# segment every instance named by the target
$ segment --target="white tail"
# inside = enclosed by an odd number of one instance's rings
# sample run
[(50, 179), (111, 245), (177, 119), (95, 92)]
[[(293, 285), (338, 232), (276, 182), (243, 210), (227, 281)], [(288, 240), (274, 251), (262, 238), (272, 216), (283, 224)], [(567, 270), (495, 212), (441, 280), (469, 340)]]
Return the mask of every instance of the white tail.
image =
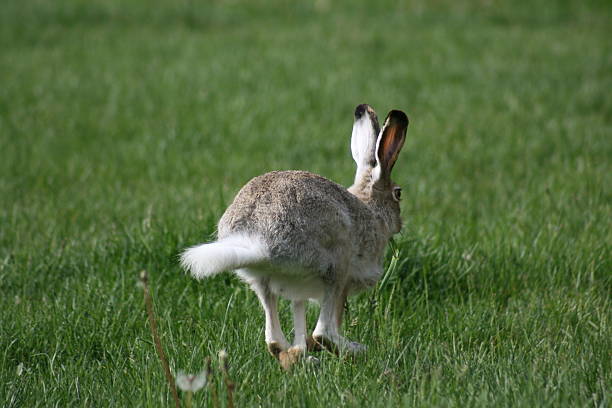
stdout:
[(234, 235), (215, 242), (203, 244), (186, 249), (181, 256), (181, 265), (197, 279), (211, 276), (227, 270), (232, 270), (255, 264), (263, 261), (268, 258), (267, 253), (267, 249), (261, 240), (250, 236), (242, 235)]

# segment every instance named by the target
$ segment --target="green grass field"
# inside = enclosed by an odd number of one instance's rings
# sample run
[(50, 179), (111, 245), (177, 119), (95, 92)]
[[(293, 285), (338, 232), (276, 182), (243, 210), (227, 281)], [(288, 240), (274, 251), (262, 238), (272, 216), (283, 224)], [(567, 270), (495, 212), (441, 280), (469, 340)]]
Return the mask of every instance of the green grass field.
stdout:
[[(459, 2), (450, 0), (397, 2), (310, 1), (216, 1), (206, 5), (194, 1), (158, 2), (5, 0), (0, 6), (0, 407), (71, 406), (164, 406), (173, 404), (151, 339), (137, 276), (145, 268), (149, 273), (162, 337), (173, 370), (200, 371), (206, 357), (228, 350), (237, 406), (444, 406), (603, 407), (612, 405), (612, 258), (612, 8), (607, 1)], [(180, 249), (213, 238), (216, 222), (239, 188), (252, 177), (274, 169), (305, 169), (349, 186), (355, 171), (348, 147), (354, 106), (367, 101), (383, 116), (392, 108), (404, 109), (411, 118), (407, 141), (393, 174), (404, 189), (402, 210), (406, 226), (387, 251), (385, 280), (374, 290), (351, 298), (345, 333), (370, 347), (367, 354), (353, 362), (322, 353), (320, 367), (299, 366), (287, 375), (265, 351), (262, 311), (254, 294), (229, 273), (198, 283), (183, 273), (176, 262)], [(211, 404), (211, 389), (194, 394), (194, 407)], [(287, 333), (291, 322), (288, 302), (281, 309)], [(307, 319), (313, 328), (318, 309), (311, 304)], [(225, 390), (218, 377), (214, 386), (224, 402)]]

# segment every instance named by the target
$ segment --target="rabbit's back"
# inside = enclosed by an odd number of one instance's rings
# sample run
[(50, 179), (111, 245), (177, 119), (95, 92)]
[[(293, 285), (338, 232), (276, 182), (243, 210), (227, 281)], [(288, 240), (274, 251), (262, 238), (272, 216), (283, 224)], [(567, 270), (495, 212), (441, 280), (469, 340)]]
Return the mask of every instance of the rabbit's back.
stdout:
[(299, 267), (296, 271), (309, 271), (317, 273), (323, 278), (333, 279), (336, 272), (339, 264), (345, 265), (360, 259), (368, 263), (369, 252), (378, 252), (377, 247), (385, 244), (384, 239), (377, 238), (378, 232), (376, 214), (366, 205), (340, 185), (318, 175), (303, 171), (279, 171), (265, 174), (253, 179), (242, 188), (219, 222), (218, 233), (220, 239), (236, 234), (243, 234), (255, 236), (262, 240), (267, 248), (271, 265)]

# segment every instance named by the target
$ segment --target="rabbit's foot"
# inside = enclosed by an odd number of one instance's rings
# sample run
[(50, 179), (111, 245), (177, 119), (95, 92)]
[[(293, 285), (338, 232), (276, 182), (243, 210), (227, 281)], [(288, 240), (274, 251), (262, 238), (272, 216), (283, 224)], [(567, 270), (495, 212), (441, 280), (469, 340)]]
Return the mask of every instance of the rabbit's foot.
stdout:
[(284, 370), (289, 370), (294, 365), (300, 361), (306, 354), (306, 349), (298, 346), (290, 347), (287, 351), (281, 351), (279, 354), (278, 359), (281, 366)]
[(323, 350), (323, 349), (320, 343), (316, 341), (314, 337), (313, 339), (313, 336), (308, 335), (306, 339), (307, 349), (307, 351), (312, 352), (318, 352)]
[(267, 343), (267, 347), (268, 351), (271, 355), (277, 359), (279, 359), (279, 357), (280, 353), (284, 352), (289, 348), (289, 344), (283, 344), (279, 342), (274, 341), (272, 342)]
[[(357, 342), (353, 342), (348, 340), (341, 336), (330, 337), (323, 335), (315, 335), (313, 339), (315, 343), (319, 350), (324, 349), (333, 353), (338, 354), (344, 353), (355, 354), (361, 353), (366, 351), (367, 347), (364, 345)], [(317, 348), (313, 348), (313, 350), (317, 350)]]
[(307, 364), (309, 364), (311, 367), (318, 368), (320, 367), (320, 360), (316, 357), (310, 355), (308, 356), (307, 356), (305, 360)]
[(368, 347), (363, 344), (356, 342), (349, 341), (346, 345), (344, 350), (352, 354), (358, 354), (366, 351)]
[(315, 351), (320, 351), (325, 350), (338, 354), (338, 348), (335, 343), (326, 337), (322, 335), (316, 335), (312, 337), (314, 342), (312, 350)]

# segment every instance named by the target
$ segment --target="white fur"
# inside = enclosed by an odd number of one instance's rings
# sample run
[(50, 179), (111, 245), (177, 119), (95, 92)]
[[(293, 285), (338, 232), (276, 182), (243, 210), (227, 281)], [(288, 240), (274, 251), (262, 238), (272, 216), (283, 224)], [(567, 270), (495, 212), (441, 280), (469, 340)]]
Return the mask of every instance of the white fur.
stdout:
[(353, 127), (351, 141), (351, 150), (353, 158), (357, 165), (357, 177), (371, 167), (370, 162), (376, 146), (376, 139), (369, 114), (365, 113), (360, 119), (355, 121)]
[(284, 267), (274, 267), (268, 264), (262, 264), (255, 267), (242, 268), (236, 271), (237, 275), (244, 281), (250, 285), (263, 278), (269, 280), (269, 289), (275, 294), (287, 299), (296, 301), (313, 299), (318, 300), (322, 298), (324, 289), (324, 284), (318, 276), (299, 267), (289, 264)]
[(372, 170), (371, 175), (371, 179), (373, 183), (378, 182), (381, 178), (382, 173), (381, 171), (381, 167), (379, 163), (378, 156), (377, 157), (377, 164)]
[(305, 301), (293, 301), (292, 306), (294, 326), (294, 336), (293, 347), (297, 348), (305, 352), (307, 348), (307, 334), (306, 319), (305, 315), (306, 311), (306, 306)]
[(200, 279), (214, 275), (227, 270), (233, 270), (256, 264), (265, 261), (268, 257), (267, 248), (263, 242), (256, 237), (240, 234), (236, 234), (214, 242), (203, 244), (186, 249), (181, 256), (181, 263), (184, 268), (189, 271), (195, 278)]

